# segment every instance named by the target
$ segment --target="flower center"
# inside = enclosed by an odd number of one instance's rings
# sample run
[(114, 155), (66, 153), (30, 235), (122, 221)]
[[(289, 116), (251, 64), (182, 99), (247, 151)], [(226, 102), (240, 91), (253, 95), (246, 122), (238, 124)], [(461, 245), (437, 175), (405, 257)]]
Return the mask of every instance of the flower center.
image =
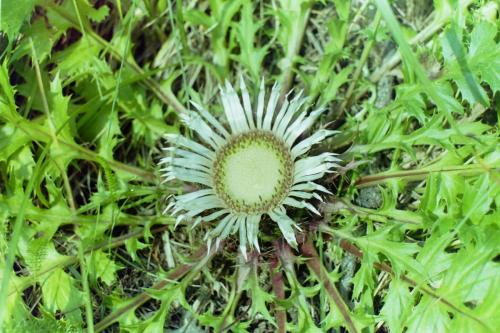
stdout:
[(235, 212), (248, 213), (264, 213), (276, 207), (286, 196), (293, 183), (293, 163), (289, 150), (282, 141), (271, 133), (257, 130), (234, 136), (226, 145), (219, 150), (213, 168), (215, 190), (218, 196)]

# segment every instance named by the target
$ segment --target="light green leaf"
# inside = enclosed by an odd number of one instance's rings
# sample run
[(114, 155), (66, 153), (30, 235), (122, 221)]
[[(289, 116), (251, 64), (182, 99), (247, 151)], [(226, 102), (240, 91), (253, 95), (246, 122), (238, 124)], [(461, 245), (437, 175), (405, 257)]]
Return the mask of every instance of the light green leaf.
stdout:
[(371, 252), (372, 253), (382, 253), (391, 261), (393, 269), (397, 274), (400, 273), (405, 269), (421, 276), (423, 276), (424, 272), (423, 266), (413, 258), (413, 255), (419, 251), (420, 247), (416, 244), (403, 241), (393, 241), (389, 240), (389, 236), (390, 228), (386, 228), (376, 232), (360, 238), (357, 238), (356, 241), (365, 253)]
[(500, 43), (494, 41), (499, 30), (494, 25), (486, 21), (480, 21), (474, 28), (471, 34), (471, 40), (469, 50), (469, 56), (471, 59), (471, 65), (472, 69), (477, 71), (482, 79), (488, 83), (493, 91), (494, 92), (500, 91), (500, 71), (491, 69), (496, 68), (500, 68)]
[(260, 72), (262, 66), (262, 62), (267, 52), (268, 46), (260, 47), (254, 46), (254, 42), (256, 35), (263, 22), (254, 22), (253, 13), (253, 2), (244, 2), (241, 11), (241, 19), (239, 23), (235, 25), (236, 37), (240, 47), (240, 53), (237, 58), (249, 71), (253, 80), (257, 81), (262, 74)]
[(488, 211), (489, 211), (494, 198), (500, 193), (500, 188), (494, 183), (490, 182), (488, 174), (486, 173), (473, 182), (465, 182), (465, 189), (462, 204), (462, 208), (463, 216), (467, 216), (472, 222), (476, 224), (480, 223)]
[(353, 283), (354, 287), (353, 292), (353, 296), (357, 298), (360, 296), (363, 291), (367, 289), (372, 290), (374, 289), (374, 277), (373, 264), (373, 260), (369, 259), (369, 256), (365, 255), (361, 261), (361, 265), (355, 275), (353, 279)]
[(432, 237), (427, 238), (424, 245), (418, 254), (416, 259), (424, 266), (427, 281), (432, 284), (435, 282), (440, 281), (440, 274), (448, 269), (451, 265), (452, 255), (446, 252), (445, 249), (451, 241), (452, 235), (448, 233), (446, 233), (439, 237), (437, 232), (430, 236)]
[(30, 145), (26, 145), (11, 156), (7, 169), (12, 178), (11, 179), (15, 181), (17, 186), (22, 186), (22, 183), (32, 177), (35, 164), (32, 154)]
[(450, 318), (447, 311), (439, 301), (431, 298), (428, 296), (423, 296), (422, 300), (419, 303), (413, 310), (408, 321), (408, 328), (406, 332), (411, 333), (431, 332), (436, 333), (446, 333), (450, 332), (449, 328), (450, 324)]
[(253, 319), (259, 313), (270, 323), (276, 325), (275, 321), (273, 317), (270, 313), (268, 309), (266, 304), (270, 303), (274, 300), (273, 296), (262, 289), (259, 284), (256, 266), (252, 266), (252, 272), (249, 274), (245, 288), (251, 296), (252, 303), (250, 310), (250, 315)]
[(18, 116), (16, 112), (17, 107), (14, 99), (15, 91), (10, 82), (9, 69), (8, 71), (7, 61), (5, 60), (0, 67), (0, 117), (8, 119), (16, 119)]
[(27, 55), (33, 59), (33, 52), (31, 44), (33, 44), (38, 61), (41, 63), (49, 56), (52, 49), (53, 43), (57, 40), (59, 32), (54, 33), (46, 24), (45, 20), (42, 18), (38, 18), (24, 31), (29, 38), (23, 38), (19, 47), (15, 51), (11, 59), (11, 61), (17, 60)]
[(108, 257), (108, 254), (100, 250), (92, 252), (91, 256), (88, 256), (87, 259), (88, 270), (91, 278), (94, 282), (99, 279), (103, 281), (106, 285), (111, 286), (115, 282), (116, 278), (116, 271), (122, 268), (122, 267)]
[(493, 283), (500, 273), (500, 264), (491, 261), (492, 257), (498, 252), (498, 232), (491, 232), (486, 240), (482, 244), (475, 246), (470, 246), (461, 250), (453, 256), (453, 260), (450, 268), (446, 270), (441, 287), (438, 289), (438, 293), (442, 295), (455, 304), (459, 304), (467, 302), (481, 302), (488, 294), (493, 287)]
[(408, 289), (408, 285), (400, 280), (398, 279), (393, 279), (388, 289), (388, 293), (384, 299), (384, 304), (380, 312), (380, 313), (386, 322), (390, 332), (403, 332), (403, 325), (412, 308), (413, 302), (413, 298)]
[(2, 0), (0, 3), (1, 7), (0, 14), (1, 12), (0, 23), (0, 30), (6, 33), (9, 38), (12, 43), (21, 28), (23, 23), (29, 21), (33, 9), (35, 5), (35, 0), (24, 0), (20, 1), (16, 0)]
[(71, 309), (74, 310), (74, 307), (79, 307), (82, 303), (82, 294), (74, 285), (74, 279), (62, 269), (58, 268), (53, 271), (47, 278), (42, 285), (43, 305), (53, 313), (58, 310), (63, 311)]

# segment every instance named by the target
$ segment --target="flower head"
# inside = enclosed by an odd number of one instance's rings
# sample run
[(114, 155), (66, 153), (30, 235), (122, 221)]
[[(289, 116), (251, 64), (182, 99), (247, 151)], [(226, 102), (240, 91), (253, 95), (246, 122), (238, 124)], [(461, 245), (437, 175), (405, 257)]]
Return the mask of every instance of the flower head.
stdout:
[(275, 84), (266, 104), (264, 85), (262, 81), (255, 111), (253, 110), (245, 83), (240, 79), (241, 100), (229, 82), (221, 90), (221, 98), (229, 129), (222, 125), (210, 112), (196, 103), (192, 103), (197, 111), (181, 115), (185, 124), (198, 135), (201, 143), (179, 135), (168, 135), (167, 138), (173, 145), (165, 149), (169, 154), (161, 160), (166, 181), (177, 179), (182, 181), (201, 184), (203, 188), (191, 193), (177, 196), (167, 207), (177, 218), (178, 222), (184, 219), (192, 219), (195, 226), (203, 221), (207, 222), (218, 220), (217, 226), (207, 234), (207, 241), (215, 239), (217, 243), (231, 234), (239, 232), (240, 249), (245, 256), (247, 244), (259, 250), (258, 237), (259, 223), (265, 214), (276, 223), (289, 244), (296, 247), (296, 241), (293, 227), (298, 227), (287, 215), (285, 206), (307, 209), (319, 215), (315, 207), (306, 200), (313, 198), (321, 199), (318, 192), (330, 193), (324, 187), (314, 182), (335, 168), (339, 160), (334, 153), (324, 153), (318, 156), (304, 157), (313, 145), (336, 132), (331, 130), (321, 129), (301, 141), (296, 140), (310, 128), (324, 109), (317, 109), (308, 114), (304, 109), (305, 100), (300, 92), (292, 101), (285, 100), (278, 110), (279, 86)]

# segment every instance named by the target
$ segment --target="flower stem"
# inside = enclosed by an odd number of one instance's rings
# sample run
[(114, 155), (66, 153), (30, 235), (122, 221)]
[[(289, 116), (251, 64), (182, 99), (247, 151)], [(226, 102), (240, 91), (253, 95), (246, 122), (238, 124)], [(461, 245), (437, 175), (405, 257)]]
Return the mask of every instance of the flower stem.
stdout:
[[(453, 172), (459, 173), (464, 176), (467, 175), (476, 175), (481, 172), (490, 171), (481, 164), (471, 164), (469, 165), (435, 169), (422, 169), (410, 170), (396, 171), (384, 172), (359, 178), (354, 185), (358, 188), (373, 186), (395, 178), (403, 178), (407, 180), (413, 180), (413, 181), (425, 179), (430, 173)], [(492, 166), (492, 170), (498, 167)]]

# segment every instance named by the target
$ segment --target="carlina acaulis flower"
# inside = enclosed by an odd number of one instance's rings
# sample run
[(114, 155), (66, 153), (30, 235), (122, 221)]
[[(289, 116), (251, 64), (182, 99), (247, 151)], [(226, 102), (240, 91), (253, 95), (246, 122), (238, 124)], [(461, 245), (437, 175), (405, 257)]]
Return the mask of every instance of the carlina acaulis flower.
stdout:
[(254, 111), (244, 80), (240, 79), (241, 100), (229, 82), (221, 89), (221, 98), (228, 126), (224, 126), (205, 107), (191, 102), (198, 112), (191, 111), (181, 115), (183, 122), (200, 138), (199, 142), (181, 135), (166, 135), (172, 146), (163, 149), (169, 154), (161, 160), (165, 181), (176, 180), (200, 184), (202, 188), (194, 192), (176, 196), (164, 211), (172, 210), (172, 214), (177, 216), (177, 223), (187, 218), (193, 222), (193, 227), (202, 222), (218, 221), (216, 226), (206, 236), (209, 246), (214, 239), (217, 245), (223, 239), (239, 231), (239, 244), (241, 252), (246, 256), (247, 245), (260, 251), (258, 241), (259, 224), (264, 215), (268, 215), (272, 221), (276, 222), (287, 242), (293, 247), (297, 245), (293, 228), (299, 228), (287, 214), (285, 206), (307, 209), (319, 215), (317, 209), (306, 200), (313, 198), (321, 200), (319, 192), (330, 193), (326, 188), (314, 182), (336, 168), (339, 160), (334, 153), (324, 153), (317, 156), (304, 157), (313, 145), (318, 143), (337, 131), (321, 129), (301, 141), (297, 139), (308, 130), (325, 109), (321, 108), (308, 113), (305, 106), (306, 101), (301, 92), (291, 100), (286, 100), (277, 108), (280, 87), (275, 83), (266, 104), (264, 81), (262, 80), (256, 107)]

